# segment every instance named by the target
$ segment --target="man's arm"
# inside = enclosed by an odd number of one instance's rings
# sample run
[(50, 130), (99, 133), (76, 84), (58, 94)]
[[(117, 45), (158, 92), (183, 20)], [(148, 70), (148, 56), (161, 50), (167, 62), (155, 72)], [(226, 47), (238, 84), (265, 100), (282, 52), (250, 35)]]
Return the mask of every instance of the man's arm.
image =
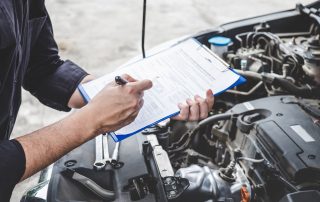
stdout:
[(24, 150), (26, 162), (25, 171), (22, 180), (28, 177), (49, 165), (76, 147), (91, 139), (97, 135), (103, 133), (114, 131), (132, 122), (138, 114), (143, 104), (142, 93), (145, 90), (151, 88), (152, 84), (150, 80), (135, 81), (130, 77), (126, 76), (126, 79), (130, 81), (127, 85), (123, 86), (111, 85), (105, 88), (86, 106), (62, 120), (56, 123), (27, 135), (17, 138)]
[(94, 137), (95, 133), (94, 128), (91, 121), (87, 121), (90, 116), (90, 113), (86, 113), (84, 109), (78, 112), (73, 114), (58, 122), (34, 132), (24, 136), (19, 137), (15, 140), (19, 141), (23, 148), (25, 154), (26, 162), (25, 167), (25, 171), (21, 180), (23, 180), (32, 175), (38, 171), (44, 168), (51, 163), (56, 161), (63, 155), (67, 153), (76, 147), (89, 140)]
[[(41, 8), (43, 12), (47, 14), (46, 20), (42, 28), (31, 47), (29, 64), (24, 77), (23, 83), (23, 87), (33, 95), (39, 99), (39, 101), (48, 106), (55, 109), (65, 111), (70, 111), (70, 107), (68, 105), (70, 100), (75, 100), (70, 98), (76, 90), (80, 82), (88, 78), (88, 73), (71, 61), (68, 60), (64, 61), (60, 59), (57, 43), (54, 39), (52, 26), (50, 18), (44, 5)], [(84, 103), (71, 102), (71, 106), (76, 107)], [(82, 100), (78, 99), (76, 100), (80, 101)]]
[[(71, 96), (68, 102), (68, 107), (73, 108), (74, 108), (78, 109), (82, 107), (86, 104), (83, 98), (78, 89), (76, 89)], [(90, 81), (94, 79), (94, 76), (90, 75), (86, 76), (81, 82), (82, 84)]]

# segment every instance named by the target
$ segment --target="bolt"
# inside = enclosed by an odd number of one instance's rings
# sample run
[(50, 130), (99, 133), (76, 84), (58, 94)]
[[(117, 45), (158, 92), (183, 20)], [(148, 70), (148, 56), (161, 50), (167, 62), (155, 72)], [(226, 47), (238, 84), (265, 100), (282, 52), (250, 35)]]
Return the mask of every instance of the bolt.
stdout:
[(166, 178), (165, 182), (166, 180), (166, 183), (170, 184), (172, 182), (171, 178)]
[(67, 167), (72, 167), (73, 166), (78, 162), (75, 160), (70, 160), (66, 161), (64, 165)]

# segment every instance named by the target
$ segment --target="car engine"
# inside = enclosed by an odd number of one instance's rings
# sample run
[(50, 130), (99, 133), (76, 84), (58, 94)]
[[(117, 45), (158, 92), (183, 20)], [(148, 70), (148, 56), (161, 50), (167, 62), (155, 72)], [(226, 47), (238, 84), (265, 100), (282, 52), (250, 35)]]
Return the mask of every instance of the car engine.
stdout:
[[(230, 40), (221, 56), (236, 72), (247, 79), (246, 83), (215, 97), (215, 104), (208, 118), (196, 123), (167, 120), (123, 142), (123, 148), (131, 148), (120, 152), (120, 158), (126, 166), (114, 172), (117, 197), (110, 200), (119, 201), (176, 201), (193, 202), (197, 201), (226, 202), (277, 202), (320, 201), (320, 2), (307, 6), (298, 5), (294, 9), (225, 24), (215, 29), (192, 36), (210, 49), (209, 39), (216, 36), (228, 38)], [(55, 164), (48, 185), (47, 201), (102, 201), (100, 197), (85, 193), (84, 188), (74, 188), (78, 186), (68, 181), (61, 173), (65, 167), (71, 168), (80, 167), (92, 168), (94, 144), (89, 142), (64, 157)]]
[[(217, 97), (214, 109), (211, 116), (197, 124), (187, 123), (171, 122), (164, 128), (159, 127), (152, 132), (157, 138), (160, 144), (167, 153), (176, 176), (187, 179), (191, 185), (179, 196), (179, 201), (305, 201), (319, 201), (320, 175), (320, 64), (320, 53), (319, 10), (306, 8), (298, 5), (296, 10), (302, 14), (309, 17), (309, 28), (307, 32), (274, 33), (272, 23), (262, 22), (245, 31), (234, 34), (234, 30), (220, 32), (218, 36), (229, 37), (232, 42), (222, 54), (223, 59), (241, 75), (247, 78), (247, 83), (237, 88), (229, 90), (224, 94)], [(209, 46), (205, 41), (206, 37), (202, 36), (197, 38)]]

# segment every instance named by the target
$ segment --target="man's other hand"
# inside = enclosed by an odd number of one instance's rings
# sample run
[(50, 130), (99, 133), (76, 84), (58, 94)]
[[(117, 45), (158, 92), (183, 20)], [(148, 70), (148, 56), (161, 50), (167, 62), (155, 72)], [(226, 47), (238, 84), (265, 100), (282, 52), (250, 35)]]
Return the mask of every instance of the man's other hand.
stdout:
[(208, 117), (208, 114), (212, 108), (214, 103), (214, 98), (213, 93), (210, 89), (206, 93), (206, 97), (205, 99), (201, 97), (198, 95), (194, 96), (194, 100), (190, 99), (186, 99), (186, 103), (181, 103), (177, 105), (180, 109), (180, 114), (176, 116), (171, 119), (175, 120), (196, 121), (204, 119)]
[(121, 76), (129, 82), (125, 85), (121, 86), (113, 82), (109, 84), (90, 101), (88, 105), (84, 107), (88, 109), (88, 114), (90, 114), (92, 122), (94, 122), (94, 126), (96, 134), (108, 132), (115, 131), (131, 123), (137, 116), (144, 103), (143, 96), (143, 92), (148, 89), (152, 88), (152, 82), (149, 80), (144, 80), (138, 81), (128, 75)]
[[(68, 102), (68, 107), (72, 108), (76, 108), (77, 109), (82, 107), (86, 104), (85, 101), (80, 93), (80, 92), (77, 87), (77, 89), (74, 92), (70, 98)], [(94, 80), (96, 78), (92, 75), (87, 75), (81, 82), (81, 84), (83, 84), (90, 81)]]

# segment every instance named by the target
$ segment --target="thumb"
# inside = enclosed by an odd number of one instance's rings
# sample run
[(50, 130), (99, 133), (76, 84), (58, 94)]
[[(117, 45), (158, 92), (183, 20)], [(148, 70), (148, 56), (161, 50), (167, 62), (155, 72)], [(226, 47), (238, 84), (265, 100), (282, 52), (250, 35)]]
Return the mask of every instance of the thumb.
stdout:
[(137, 93), (138, 92), (150, 89), (152, 86), (153, 85), (151, 80), (139, 80), (141, 81), (131, 82), (127, 84), (130, 85), (134, 88), (134, 89)]
[(129, 75), (127, 74), (126, 74), (122, 74), (121, 77), (129, 82), (133, 82), (138, 81)]

